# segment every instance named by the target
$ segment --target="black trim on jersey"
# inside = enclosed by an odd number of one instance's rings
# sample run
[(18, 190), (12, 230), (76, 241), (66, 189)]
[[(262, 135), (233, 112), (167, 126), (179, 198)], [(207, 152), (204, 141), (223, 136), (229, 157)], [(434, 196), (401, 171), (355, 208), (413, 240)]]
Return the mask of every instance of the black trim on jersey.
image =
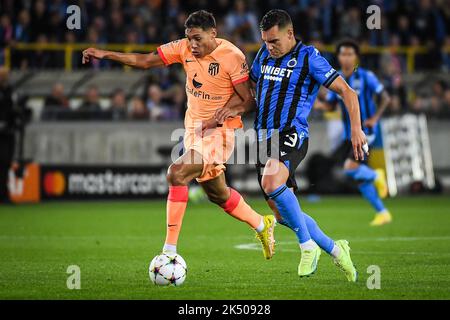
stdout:
[[(279, 91), (274, 117), (274, 123), (273, 128), (276, 129), (280, 129), (281, 117), (286, 97), (286, 94), (289, 86), (290, 80), (293, 78), (289, 78), (285, 77), (282, 81)], [(302, 44), (300, 44), (292, 55), (290, 60), (295, 59), (297, 60)], [(288, 67), (289, 70), (292, 70), (296, 67)]]
[(339, 77), (339, 73), (337, 71), (333, 71), (335, 72), (323, 83), (323, 87), (324, 86), (327, 88), (331, 85), (334, 80)]
[[(263, 85), (264, 78), (263, 80), (263, 75), (260, 75), (260, 78), (258, 79), (259, 83), (258, 84), (258, 88), (256, 96), (256, 101), (257, 105), (255, 119), (255, 128), (256, 128), (258, 124), (258, 120), (260, 112), (259, 104)], [(267, 57), (262, 60), (261, 66), (267, 63), (270, 56), (268, 54)]]
[[(255, 61), (259, 61), (260, 58), (263, 52), (266, 47), (265, 44), (259, 49), (259, 50), (254, 60)], [(258, 80), (253, 73), (252, 69), (250, 72), (250, 77), (256, 84)]]
[(310, 77), (310, 83), (308, 87), (307, 96), (306, 94), (305, 102), (307, 101), (313, 90), (315, 86), (316, 82), (316, 81), (311, 75)]
[(294, 93), (294, 97), (289, 108), (289, 111), (287, 121), (285, 126), (286, 128), (290, 128), (293, 120), (295, 118), (298, 104), (301, 98), (302, 89), (304, 82), (306, 78), (309, 73), (309, 53), (305, 51), (305, 56), (303, 60), (303, 64), (297, 84)]
[[(370, 118), (370, 110), (368, 105), (369, 99), (368, 95), (365, 91), (364, 97), (365, 103), (366, 116), (366, 120)], [(374, 131), (372, 127), (365, 127), (368, 131), (368, 134), (371, 135), (375, 132)], [(363, 128), (364, 126), (363, 122), (362, 124)]]
[[(344, 114), (342, 114), (344, 122), (344, 126), (344, 130), (346, 130), (345, 128), (351, 128), (351, 125), (349, 116), (348, 111), (347, 111), (344, 103), (343, 102), (341, 106), (342, 112)], [(351, 130), (349, 131), (350, 135), (351, 135)]]
[[(366, 120), (370, 118), (371, 117), (369, 105), (369, 99), (368, 92), (369, 94), (370, 90), (365, 90), (368, 89), (367, 76), (365, 72), (364, 74), (364, 91), (363, 89), (364, 95), (364, 99), (366, 116)], [(372, 135), (374, 132), (373, 128), (366, 127), (369, 135)], [(362, 122), (362, 126), (364, 127), (364, 125)]]
[(313, 77), (311, 77), (311, 81), (309, 86), (308, 89), (308, 95), (311, 95), (312, 91), (313, 91), (315, 86), (317, 82)]
[[(269, 85), (265, 95), (265, 97), (263, 109), (263, 114), (261, 126), (261, 129), (267, 129), (267, 124), (270, 108), (270, 102), (273, 90), (275, 86), (276, 81), (274, 80), (267, 80), (269, 81)], [(278, 68), (281, 64), (283, 59), (277, 59), (274, 65), (274, 68)], [(260, 109), (260, 107), (257, 108)]]
[(266, 47), (265, 43), (260, 49), (257, 54), (255, 58), (256, 61), (258, 61)]
[[(358, 96), (358, 101), (360, 114), (361, 130), (364, 131), (364, 123), (362, 114), (361, 109), (361, 107), (359, 95)], [(359, 80), (359, 81), (361, 85), (361, 80), (359, 72), (354, 72), (355, 80)], [(348, 83), (350, 83), (350, 80), (351, 76), (350, 76), (347, 82)], [(360, 86), (360, 93), (362, 89)], [(350, 119), (350, 114), (349, 117)]]

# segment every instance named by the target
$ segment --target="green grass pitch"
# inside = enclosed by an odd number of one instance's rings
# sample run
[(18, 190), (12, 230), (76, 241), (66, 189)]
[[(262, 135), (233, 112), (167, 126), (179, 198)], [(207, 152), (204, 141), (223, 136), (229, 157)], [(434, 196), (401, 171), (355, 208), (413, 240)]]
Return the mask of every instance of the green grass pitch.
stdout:
[[(312, 204), (301, 198), (303, 209), (315, 218), (323, 229), (335, 239), (348, 239), (352, 248), (352, 256), (361, 276), (358, 283), (349, 283), (326, 254), (322, 254), (317, 274), (302, 280), (296, 275), (299, 253), (294, 234), (283, 226), (276, 227), (277, 252), (272, 261), (264, 260), (251, 230), (246, 225), (231, 218), (210, 203), (189, 204), (185, 217), (178, 250), (188, 263), (188, 278), (182, 287), (157, 287), (150, 283), (148, 275), (148, 264), (153, 257), (161, 251), (165, 233), (165, 201), (129, 202), (52, 203), (18, 206), (0, 206), (0, 299), (432, 299), (450, 299), (450, 199), (443, 197), (422, 197), (390, 199), (386, 201), (394, 216), (394, 223), (381, 228), (368, 227), (373, 214), (367, 203), (359, 198), (325, 198)], [(68, 265), (78, 265), (81, 270), (81, 290), (69, 290), (66, 286)], [(368, 290), (366, 283), (369, 276), (366, 269), (371, 265), (378, 265), (381, 271), (381, 289)], [(262, 200), (249, 200), (255, 209), (265, 214), (270, 212)]]

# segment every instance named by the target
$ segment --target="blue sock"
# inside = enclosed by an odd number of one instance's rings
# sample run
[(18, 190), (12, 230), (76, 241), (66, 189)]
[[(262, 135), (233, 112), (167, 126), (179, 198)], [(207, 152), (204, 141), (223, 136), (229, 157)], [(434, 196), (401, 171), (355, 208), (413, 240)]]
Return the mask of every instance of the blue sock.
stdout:
[(286, 221), (281, 217), (276, 217), (277, 223), (285, 226), (286, 227), (291, 229), (292, 231), (292, 229)]
[(366, 165), (362, 164), (357, 168), (352, 170), (345, 170), (346, 175), (359, 182), (361, 182), (358, 187), (361, 193), (366, 200), (368, 200), (377, 213), (381, 212), (385, 210), (385, 208), (382, 201), (378, 195), (376, 189), (372, 183), (376, 177), (376, 172), (372, 169)]
[(376, 189), (372, 182), (362, 182), (358, 187), (361, 193), (365, 199), (367, 199), (372, 206), (376, 211), (378, 213), (379, 213), (386, 210), (382, 201), (380, 198)]
[(354, 180), (359, 181), (368, 181), (372, 182), (375, 180), (376, 176), (376, 172), (372, 169), (366, 165), (362, 164), (358, 166), (358, 168), (350, 170), (345, 170), (345, 174), (350, 177)]
[(308, 230), (312, 238), (317, 244), (322, 249), (330, 255), (334, 247), (334, 241), (323, 232), (320, 228), (315, 220), (304, 212), (303, 212), (306, 222)]
[[(316, 242), (319, 247), (330, 255), (334, 247), (334, 240), (327, 236), (320, 228), (315, 220), (307, 214), (303, 212), (308, 230), (310, 234), (312, 239)], [(277, 219), (277, 223), (281, 224), (291, 229), (292, 229), (287, 222), (282, 219)]]
[(283, 219), (290, 227), (296, 234), (300, 244), (304, 243), (310, 240), (312, 240), (306, 224), (305, 217), (301, 210), (297, 199), (293, 192), (285, 185), (282, 185), (273, 192), (268, 195), (275, 203), (278, 210)]

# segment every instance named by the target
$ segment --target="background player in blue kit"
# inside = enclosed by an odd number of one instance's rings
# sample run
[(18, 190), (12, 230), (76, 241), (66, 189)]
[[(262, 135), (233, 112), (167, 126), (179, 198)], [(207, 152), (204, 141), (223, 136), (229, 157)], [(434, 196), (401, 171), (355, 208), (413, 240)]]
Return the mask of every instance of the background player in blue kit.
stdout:
[[(389, 95), (372, 71), (357, 67), (359, 54), (359, 47), (356, 42), (349, 40), (344, 40), (338, 44), (336, 52), (341, 69), (340, 73), (351, 87), (357, 92), (359, 100), (361, 120), (369, 145), (374, 142), (379, 130), (379, 121), (383, 113), (390, 101)], [(342, 110), (342, 118), (344, 126), (344, 138), (342, 143), (336, 152), (336, 154), (344, 155), (344, 166), (345, 174), (358, 183), (358, 187), (362, 195), (372, 206), (376, 210), (376, 215), (371, 224), (373, 226), (379, 226), (392, 222), (392, 217), (390, 213), (384, 205), (381, 199), (386, 197), (388, 192), (384, 170), (380, 169), (374, 170), (367, 165), (367, 158), (360, 162), (353, 157), (351, 138), (351, 128), (349, 116), (342, 99), (334, 91), (329, 91), (326, 98), (325, 107), (333, 110), (338, 103)], [(377, 107), (373, 99), (374, 95), (378, 97), (380, 101)]]
[[(332, 256), (336, 265), (342, 269), (349, 281), (357, 281), (357, 272), (350, 257), (348, 241), (344, 240), (334, 241), (322, 232), (315, 221), (302, 210), (294, 193), (297, 188), (295, 180), (295, 170), (306, 155), (309, 133), (307, 120), (320, 86), (324, 85), (342, 96), (349, 111), (351, 122), (351, 136), (355, 159), (364, 159), (363, 147), (366, 143), (366, 138), (361, 126), (357, 95), (321, 55), (316, 48), (304, 44), (295, 38), (292, 21), (288, 13), (282, 10), (271, 10), (263, 18), (260, 25), (262, 38), (265, 43), (259, 51), (253, 63), (250, 74), (256, 93), (256, 113), (255, 126), (258, 136), (258, 157), (257, 162), (258, 180), (269, 204), (276, 216), (278, 222), (289, 227), (296, 233), (302, 253), (298, 271), (299, 276), (309, 276), (316, 271), (321, 252), (321, 248)], [(217, 123), (222, 123), (229, 117), (248, 111), (238, 107), (231, 107), (230, 103), (227, 107), (218, 110), (215, 115)], [(277, 150), (277, 154), (272, 154), (273, 150)]]

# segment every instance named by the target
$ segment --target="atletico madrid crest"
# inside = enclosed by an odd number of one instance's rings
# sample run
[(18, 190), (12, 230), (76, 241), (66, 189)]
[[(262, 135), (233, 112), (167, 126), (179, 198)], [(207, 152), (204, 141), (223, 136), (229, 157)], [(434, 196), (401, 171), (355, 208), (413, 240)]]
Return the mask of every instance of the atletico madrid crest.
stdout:
[(208, 72), (211, 76), (216, 76), (219, 72), (219, 63), (210, 63), (209, 67)]

